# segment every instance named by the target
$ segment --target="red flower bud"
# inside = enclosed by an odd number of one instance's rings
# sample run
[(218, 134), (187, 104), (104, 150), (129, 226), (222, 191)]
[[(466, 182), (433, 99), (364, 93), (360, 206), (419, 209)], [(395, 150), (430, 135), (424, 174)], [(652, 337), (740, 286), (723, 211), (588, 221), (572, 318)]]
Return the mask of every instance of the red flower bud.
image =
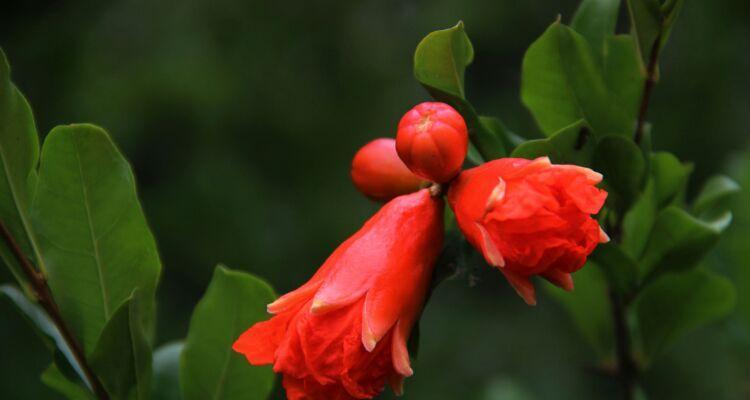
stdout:
[(386, 204), (357, 232), (337, 248), (309, 281), (299, 288), (283, 296), (268, 306), (269, 312), (275, 314), (270, 320), (258, 323), (245, 332), (234, 344), (234, 350), (245, 355), (252, 365), (273, 364), (275, 372), (283, 374), (283, 384), (290, 400), (366, 399), (374, 397), (382, 391), (386, 381), (400, 394), (403, 379), (412, 375), (407, 344), (411, 330), (422, 310), (435, 262), (441, 250), (443, 237), (442, 214), (443, 200), (431, 197), (427, 188), (418, 192), (398, 197)]
[(603, 205), (608, 193), (594, 186), (602, 180), (602, 175), (587, 168), (571, 165), (552, 165), (546, 156), (532, 161), (514, 158), (499, 159), (462, 172), (449, 189), (448, 200), (455, 213), (459, 227), (474, 247), (481, 251), (488, 263), (500, 269), (521, 297), (530, 305), (536, 304), (535, 291), (529, 277), (538, 274), (566, 290), (573, 290), (572, 273), (581, 268), (589, 255), (598, 244), (610, 240), (591, 215), (597, 213)]
[(410, 171), (398, 156), (394, 139), (386, 138), (380, 138), (372, 141), (364, 146), (356, 153), (352, 162), (351, 176), (356, 188), (366, 196), (374, 200), (387, 201), (397, 196), (417, 191), (425, 182)]
[(468, 134), (466, 125), (461, 115), (449, 105), (437, 102), (424, 102), (409, 110), (402, 118), (398, 127), (396, 146), (399, 156), (411, 171), (420, 176), (433, 182), (444, 183), (453, 178), (460, 170), (466, 155), (468, 146)]

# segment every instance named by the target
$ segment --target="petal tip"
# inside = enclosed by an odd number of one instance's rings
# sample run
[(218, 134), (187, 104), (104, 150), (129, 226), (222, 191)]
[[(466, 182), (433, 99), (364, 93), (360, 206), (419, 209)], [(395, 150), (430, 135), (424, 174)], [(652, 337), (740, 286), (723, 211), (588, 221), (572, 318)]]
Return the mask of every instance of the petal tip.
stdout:
[(325, 312), (329, 307), (329, 304), (324, 301), (320, 299), (314, 299), (310, 307), (310, 312), (313, 314), (321, 314)]
[(500, 177), (498, 177), (498, 184), (494, 187), (492, 191), (488, 197), (485, 207), (485, 214), (489, 213), (498, 203), (502, 202), (505, 197), (506, 189), (506, 184), (504, 180)]
[(362, 341), (363, 345), (367, 352), (372, 352), (377, 345), (378, 341), (373, 334), (369, 328), (365, 328), (367, 329), (363, 329), (362, 337)]
[(599, 230), (599, 242), (602, 243), (607, 243), (611, 240), (609, 236), (600, 225)]

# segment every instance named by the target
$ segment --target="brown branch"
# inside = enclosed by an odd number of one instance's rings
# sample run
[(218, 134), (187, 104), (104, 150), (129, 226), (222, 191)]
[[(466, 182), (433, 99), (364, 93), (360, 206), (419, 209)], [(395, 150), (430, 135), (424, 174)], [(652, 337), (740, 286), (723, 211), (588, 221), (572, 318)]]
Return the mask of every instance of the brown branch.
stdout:
[(661, 31), (655, 39), (651, 49), (646, 74), (646, 78), (644, 85), (637, 122), (636, 128), (634, 136), (634, 140), (638, 145), (642, 141), (645, 122), (652, 92), (656, 81), (656, 73), (658, 66), (658, 60), (661, 48)]
[(64, 320), (56, 303), (55, 302), (45, 276), (41, 274), (23, 252), (10, 231), (1, 219), (0, 221), (0, 234), (12, 252), (23, 272), (28, 278), (36, 299), (56, 326), (62, 337), (69, 346), (74, 357), (80, 366), (90, 385), (93, 392), (98, 399), (103, 400), (109, 400), (109, 396), (98, 378), (86, 360), (85, 353)]

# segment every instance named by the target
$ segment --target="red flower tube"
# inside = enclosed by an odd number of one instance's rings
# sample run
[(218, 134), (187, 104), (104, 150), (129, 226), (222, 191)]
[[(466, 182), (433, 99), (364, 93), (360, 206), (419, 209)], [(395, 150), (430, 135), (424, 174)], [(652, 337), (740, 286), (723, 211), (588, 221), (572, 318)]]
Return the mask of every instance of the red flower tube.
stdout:
[(426, 182), (411, 172), (399, 157), (396, 151), (396, 140), (389, 138), (378, 138), (364, 145), (355, 155), (352, 162), (351, 175), (355, 187), (362, 193), (373, 200), (382, 201), (387, 201), (397, 196), (414, 192), (423, 186)]
[(455, 213), (459, 227), (474, 247), (481, 251), (488, 263), (499, 268), (521, 297), (529, 304), (536, 304), (535, 290), (530, 280), (531, 275), (539, 275), (567, 290), (573, 290), (572, 273), (581, 268), (589, 255), (598, 244), (610, 240), (591, 215), (599, 212), (608, 194), (595, 186), (602, 180), (601, 174), (587, 168), (573, 165), (553, 165), (546, 156), (532, 160), (505, 157), (462, 172), (453, 182), (448, 194), (448, 200)]
[(337, 248), (308, 282), (270, 304), (267, 309), (275, 316), (253, 326), (234, 343), (233, 350), (243, 354), (252, 365), (272, 364), (275, 372), (283, 374), (283, 384), (290, 400), (369, 399), (381, 393), (387, 380), (398, 394), (403, 380), (412, 374), (407, 346), (409, 335), (422, 310), (435, 262), (441, 250), (443, 237), (442, 214), (442, 199), (430, 197), (430, 190), (424, 189), (414, 193), (397, 197), (385, 205), (357, 232)]

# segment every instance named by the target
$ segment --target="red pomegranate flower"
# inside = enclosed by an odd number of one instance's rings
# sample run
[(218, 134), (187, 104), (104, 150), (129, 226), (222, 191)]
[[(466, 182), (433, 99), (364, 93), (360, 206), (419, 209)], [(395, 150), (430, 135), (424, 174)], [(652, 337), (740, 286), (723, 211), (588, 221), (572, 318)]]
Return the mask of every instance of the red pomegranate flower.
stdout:
[(466, 124), (462, 116), (453, 108), (447, 104), (438, 102), (425, 102), (416, 106), (407, 112), (399, 122), (396, 141), (396, 148), (399, 156), (410, 170), (419, 176), (433, 182), (444, 183), (452, 179), (460, 170), (466, 156), (468, 147), (468, 132)]
[(407, 346), (409, 335), (422, 310), (435, 262), (441, 250), (443, 237), (442, 214), (443, 203), (441, 199), (431, 197), (429, 190), (424, 189), (414, 193), (397, 197), (385, 205), (357, 232), (337, 248), (308, 282), (269, 305), (267, 310), (275, 316), (250, 328), (234, 344), (234, 350), (245, 355), (252, 365), (273, 364), (275, 372), (283, 374), (283, 384), (290, 400), (369, 399), (381, 393), (387, 380), (398, 394), (403, 380), (412, 374)]
[(355, 155), (352, 162), (351, 175), (355, 187), (362, 193), (373, 200), (382, 201), (387, 201), (397, 196), (414, 192), (423, 186), (426, 182), (411, 172), (399, 157), (396, 151), (395, 139), (387, 138), (378, 138), (364, 145)]
[(535, 304), (535, 290), (529, 278), (533, 275), (539, 275), (567, 290), (573, 290), (572, 273), (581, 268), (589, 255), (598, 244), (610, 240), (591, 215), (597, 213), (604, 203), (608, 193), (594, 186), (603, 180), (601, 174), (586, 168), (573, 165), (553, 165), (546, 156), (532, 161), (514, 158), (499, 159), (462, 172), (453, 182), (448, 194), (448, 200), (455, 213), (459, 227), (474, 247), (481, 251), (488, 263), (500, 269), (521, 297), (529, 304)]

